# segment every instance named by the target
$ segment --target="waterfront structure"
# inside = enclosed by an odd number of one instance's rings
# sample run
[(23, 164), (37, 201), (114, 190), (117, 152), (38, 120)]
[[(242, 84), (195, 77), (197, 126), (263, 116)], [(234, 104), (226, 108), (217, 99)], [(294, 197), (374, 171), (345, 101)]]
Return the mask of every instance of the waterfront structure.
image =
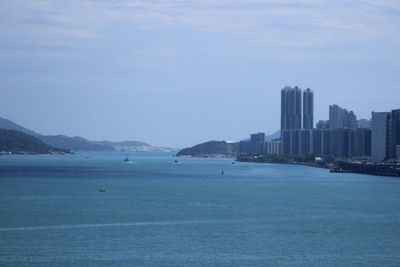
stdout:
[(371, 123), (371, 159), (376, 162), (384, 160), (387, 158), (388, 144), (390, 129), (390, 112), (372, 112)]
[(378, 164), (374, 163), (367, 163), (355, 162), (339, 160), (338, 159), (337, 164), (341, 170), (345, 172), (358, 173), (362, 173), (375, 175), (400, 177), (400, 166), (396, 164), (386, 163), (383, 164), (379, 163)]
[(397, 110), (392, 110), (390, 116), (390, 129), (388, 149), (388, 158), (391, 159), (395, 159), (396, 157), (396, 153), (397, 145), (400, 145), (400, 109), (395, 109)]
[(301, 129), (301, 124), (302, 114), (301, 116), (302, 108), (301, 97), (302, 97), (301, 93), (301, 89), (297, 87), (292, 88), (289, 86), (285, 86), (281, 91), (281, 130), (292, 129)]
[(312, 129), (313, 127), (313, 110), (314, 112), (313, 103), (313, 91), (309, 88), (307, 88), (307, 89), (303, 91), (303, 129)]

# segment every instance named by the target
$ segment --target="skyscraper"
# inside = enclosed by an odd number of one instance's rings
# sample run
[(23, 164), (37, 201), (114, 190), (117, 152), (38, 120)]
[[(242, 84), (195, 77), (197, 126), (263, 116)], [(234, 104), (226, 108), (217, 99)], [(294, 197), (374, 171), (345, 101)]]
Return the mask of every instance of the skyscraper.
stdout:
[(294, 129), (301, 129), (301, 115), (302, 110), (301, 101), (301, 89), (297, 87), (292, 88), (289, 86), (287, 86), (281, 90), (281, 130)]
[(306, 129), (312, 129), (313, 127), (313, 93), (308, 87), (307, 89), (303, 91), (303, 128)]
[(346, 115), (346, 117), (344, 127), (347, 128), (352, 129), (356, 129), (358, 127), (357, 120), (356, 116), (353, 111), (349, 111)]
[(400, 145), (400, 109), (396, 109), (398, 110), (393, 110), (391, 111), (390, 122), (390, 139), (388, 151), (388, 158), (393, 159), (397, 158), (396, 157), (396, 149), (397, 145)]
[(344, 128), (343, 125), (344, 127), (345, 110), (340, 107), (341, 106), (335, 105), (330, 105), (329, 108), (329, 129), (339, 129)]
[(370, 157), (371, 155), (371, 129), (367, 128), (360, 128), (353, 131), (353, 151), (352, 155), (358, 157)]
[(325, 130), (329, 129), (329, 121), (327, 121), (321, 120), (317, 122), (316, 125), (316, 129), (325, 129)]
[(351, 129), (356, 129), (357, 127), (357, 120), (356, 116), (353, 111), (348, 111), (345, 109), (337, 105), (330, 105), (329, 108), (329, 129), (342, 129), (346, 128)]
[(387, 151), (389, 138), (390, 122), (390, 112), (372, 112), (371, 125), (371, 131), (372, 129), (371, 138), (371, 152), (372, 160), (378, 162), (376, 161), (381, 161), (387, 158)]
[(265, 133), (254, 133), (256, 134), (251, 134), (250, 143), (250, 153), (253, 154), (262, 154), (265, 141)]

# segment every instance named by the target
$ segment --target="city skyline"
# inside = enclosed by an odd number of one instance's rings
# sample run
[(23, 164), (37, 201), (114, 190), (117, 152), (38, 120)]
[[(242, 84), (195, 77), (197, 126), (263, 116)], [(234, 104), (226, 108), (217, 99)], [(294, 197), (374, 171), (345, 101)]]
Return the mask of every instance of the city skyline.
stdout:
[(89, 139), (114, 141), (132, 139), (143, 141), (159, 146), (185, 147), (209, 140), (240, 140), (255, 132), (274, 132), (280, 128), (279, 89), (287, 85), (314, 89), (314, 122), (328, 119), (328, 106), (335, 104), (354, 111), (358, 118), (370, 119), (371, 111), (380, 112), (398, 108), (397, 96), (400, 82), (398, 71), (400, 37), (399, 3), (388, 1), (377, 3), (368, 0), (358, 1), (247, 1), (225, 0), (217, 2), (205, 1), (121, 1), (4, 1), (0, 4), (1, 28), (0, 78), (1, 84), (0, 115), (43, 134), (61, 134), (84, 137)]

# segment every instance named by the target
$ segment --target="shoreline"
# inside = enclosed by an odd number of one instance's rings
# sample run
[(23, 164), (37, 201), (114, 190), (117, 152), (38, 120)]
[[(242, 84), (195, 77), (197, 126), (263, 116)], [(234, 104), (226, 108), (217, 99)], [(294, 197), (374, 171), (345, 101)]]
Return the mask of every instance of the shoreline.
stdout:
[(204, 158), (207, 159), (205, 158), (219, 159), (217, 158), (222, 159), (235, 159), (238, 157), (236, 156), (219, 155), (196, 156), (182, 155), (176, 155), (176, 157), (183, 158)]
[(278, 164), (296, 165), (300, 165), (312, 167), (324, 169), (331, 169), (331, 167), (327, 166), (322, 166), (317, 164), (301, 162), (281, 162), (263, 161), (248, 161), (240, 160), (236, 159), (235, 161), (239, 162), (252, 163), (257, 163)]

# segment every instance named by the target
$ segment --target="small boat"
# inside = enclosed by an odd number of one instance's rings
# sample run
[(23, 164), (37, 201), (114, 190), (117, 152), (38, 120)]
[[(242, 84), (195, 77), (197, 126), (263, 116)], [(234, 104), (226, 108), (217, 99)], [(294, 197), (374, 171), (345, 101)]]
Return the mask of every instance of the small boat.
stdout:
[(232, 162), (232, 164), (236, 164), (236, 162)]
[(224, 175), (224, 171), (222, 169), (221, 174), (222, 175)]
[(179, 163), (179, 161), (178, 160), (174, 160), (174, 163)]
[(129, 158), (127, 157), (122, 161), (127, 162), (129, 161)]
[(106, 192), (106, 190), (104, 189), (99, 189), (99, 192)]
[(344, 171), (342, 169), (338, 168), (332, 168), (331, 170), (330, 168), (330, 173), (343, 173)]

